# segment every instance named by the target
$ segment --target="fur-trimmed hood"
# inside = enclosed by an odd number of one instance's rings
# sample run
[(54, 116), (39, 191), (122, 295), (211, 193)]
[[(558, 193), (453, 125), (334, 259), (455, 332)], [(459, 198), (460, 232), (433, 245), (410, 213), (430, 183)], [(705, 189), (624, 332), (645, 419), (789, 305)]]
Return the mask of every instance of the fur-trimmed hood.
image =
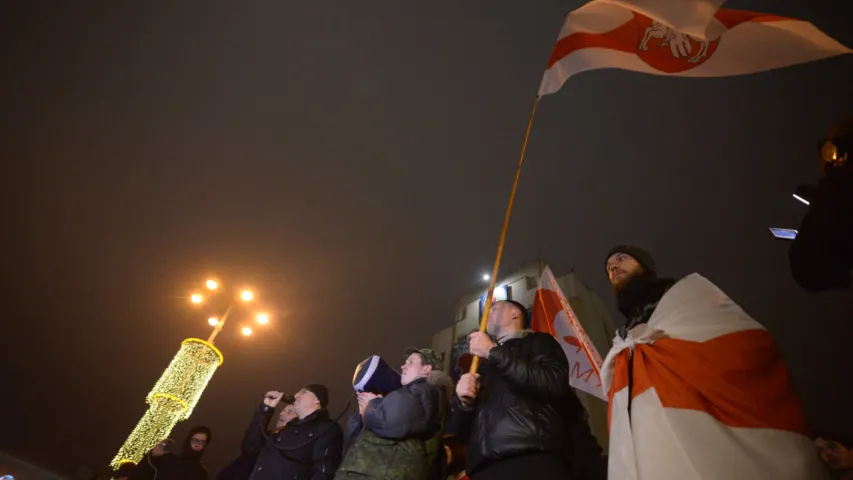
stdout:
[(434, 370), (427, 376), (427, 382), (439, 389), (443, 396), (443, 401), (449, 402), (452, 397), (454, 392), (454, 388), (452, 379), (448, 373), (440, 370)]

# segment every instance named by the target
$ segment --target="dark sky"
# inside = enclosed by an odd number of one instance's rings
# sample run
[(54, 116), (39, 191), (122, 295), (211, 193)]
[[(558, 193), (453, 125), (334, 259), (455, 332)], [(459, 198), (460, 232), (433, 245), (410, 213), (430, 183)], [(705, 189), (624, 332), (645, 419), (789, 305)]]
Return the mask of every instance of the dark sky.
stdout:
[[(433, 333), (451, 322), (456, 299), (478, 287), (478, 276), (490, 268), (514, 167), (531, 104), (564, 14), (582, 2), (545, 0), (216, 2), (5, 2), (0, 11), (3, 190), (5, 211), (0, 379), (0, 447), (65, 473), (82, 464), (105, 466), (145, 410), (144, 398), (185, 337), (209, 334), (204, 314), (188, 309), (180, 296), (209, 273), (253, 285), (275, 315), (268, 329), (246, 340), (232, 323), (217, 342), (226, 357), (192, 417), (174, 431), (181, 438), (192, 424), (209, 424), (216, 435), (206, 462), (214, 473), (238, 453), (238, 443), (260, 394), (271, 388), (294, 390), (306, 383), (323, 382), (331, 387), (333, 413), (342, 409), (355, 364), (373, 352), (397, 362), (403, 347), (428, 344)], [(785, 243), (771, 241), (766, 226), (796, 226), (805, 208), (790, 197), (795, 185), (817, 179), (814, 145), (834, 120), (853, 113), (853, 58), (847, 57), (747, 77), (701, 80), (656, 77), (620, 71), (595, 71), (572, 78), (558, 94), (544, 98), (535, 122), (504, 261), (508, 269), (540, 255), (560, 273), (572, 268), (614, 308), (603, 272), (603, 255), (612, 244), (631, 241), (653, 251), (663, 274), (678, 276), (697, 271), (713, 280), (767, 327), (780, 342), (814, 428), (853, 431), (853, 409), (837, 388), (853, 377), (851, 292), (811, 295), (797, 289), (788, 272)], [(828, 0), (730, 0), (729, 7), (805, 18), (843, 43), (853, 45), (850, 17)]]

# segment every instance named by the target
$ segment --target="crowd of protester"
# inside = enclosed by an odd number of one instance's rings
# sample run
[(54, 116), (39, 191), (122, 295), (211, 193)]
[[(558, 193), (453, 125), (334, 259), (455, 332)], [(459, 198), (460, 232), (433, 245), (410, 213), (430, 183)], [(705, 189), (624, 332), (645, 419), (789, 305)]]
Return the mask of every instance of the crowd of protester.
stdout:
[[(610, 453), (603, 452), (589, 428), (587, 413), (569, 383), (569, 363), (558, 340), (548, 333), (530, 331), (531, 317), (526, 307), (512, 300), (493, 303), (485, 334), (478, 331), (469, 334), (469, 351), (481, 361), (478, 373), (464, 373), (455, 384), (432, 349), (406, 349), (400, 377), (401, 387), (384, 395), (364, 391), (357, 393), (358, 411), (348, 419), (345, 430), (328, 414), (329, 392), (322, 384), (308, 384), (291, 397), (279, 391), (266, 392), (252, 416), (235, 460), (215, 476), (216, 480), (362, 480), (372, 479), (427, 480), (461, 479), (490, 480), (529, 478), (591, 480), (633, 478), (801, 478), (853, 479), (853, 453), (836, 438), (808, 437), (799, 400), (787, 380), (787, 370), (771, 339), (754, 336), (764, 330), (709, 281), (695, 273), (679, 280), (659, 277), (653, 255), (633, 245), (620, 245), (607, 252), (605, 269), (626, 322), (619, 330), (604, 366), (611, 365), (610, 384)], [(113, 477), (134, 480), (204, 480), (212, 477), (200, 461), (212, 438), (211, 429), (197, 426), (185, 438), (180, 453), (168, 453), (168, 439), (155, 446), (137, 466), (125, 466)], [(682, 378), (665, 386), (680, 402), (698, 395), (707, 406), (682, 407), (710, 413), (689, 432), (678, 432), (678, 421), (664, 417), (649, 418), (647, 391), (656, 380), (648, 359), (664, 352), (659, 362)], [(693, 334), (688, 328), (702, 328), (704, 335), (721, 327), (729, 338), (742, 330), (749, 334), (747, 343), (720, 343), (712, 352), (715, 357), (751, 358), (762, 365), (704, 359), (697, 351), (670, 349), (663, 339), (679, 341)], [(703, 384), (705, 375), (689, 368), (697, 362), (712, 375), (728, 377), (723, 389), (737, 389), (734, 395)], [(726, 428), (739, 426), (737, 416), (750, 415), (755, 424), (736, 434), (717, 435)], [(626, 445), (631, 452), (633, 475), (612, 456), (624, 457)], [(749, 428), (762, 431), (759, 444), (750, 445)], [(695, 475), (679, 476), (679, 462), (686, 463)], [(660, 398), (655, 405), (667, 407), (663, 385), (657, 385)], [(691, 436), (713, 442), (694, 450)], [(679, 330), (685, 318), (688, 330)], [(773, 438), (773, 429), (785, 431)]]

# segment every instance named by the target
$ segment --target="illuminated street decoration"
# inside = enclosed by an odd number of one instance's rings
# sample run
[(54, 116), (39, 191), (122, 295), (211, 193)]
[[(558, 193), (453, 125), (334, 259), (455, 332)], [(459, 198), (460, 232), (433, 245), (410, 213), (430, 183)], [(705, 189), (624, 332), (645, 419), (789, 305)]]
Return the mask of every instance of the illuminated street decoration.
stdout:
[(183, 341), (180, 349), (146, 398), (149, 408), (111, 462), (110, 466), (116, 468), (127, 462), (138, 463), (146, 453), (159, 442), (167, 438), (176, 424), (180, 421), (188, 419), (211, 378), (223, 360), (221, 352), (211, 343), (199, 339), (191, 338)]

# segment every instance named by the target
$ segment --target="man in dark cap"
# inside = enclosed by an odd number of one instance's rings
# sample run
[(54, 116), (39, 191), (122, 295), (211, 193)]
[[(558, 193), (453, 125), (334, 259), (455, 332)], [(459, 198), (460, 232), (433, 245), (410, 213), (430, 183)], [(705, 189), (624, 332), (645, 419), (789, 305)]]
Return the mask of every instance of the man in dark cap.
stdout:
[(406, 350), (405, 361), (401, 368), (401, 387), (384, 397), (368, 392), (360, 392), (358, 396), (360, 412), (350, 417), (347, 436), (350, 446), (337, 474), (336, 479), (367, 480), (427, 480), (431, 473), (445, 470), (437, 468), (444, 460), (443, 453), (440, 449), (440, 439), (443, 427), (443, 414), (447, 408), (441, 404), (448, 401), (452, 385), (449, 376), (443, 372), (442, 362), (431, 349), (411, 349)]
[(658, 302), (663, 295), (675, 282), (669, 278), (661, 279), (657, 277), (657, 269), (653, 257), (644, 250), (632, 245), (620, 245), (611, 249), (607, 256), (606, 265), (607, 274), (617, 298), (617, 307), (626, 318), (626, 324), (619, 330), (619, 334), (623, 339), (629, 330), (640, 324), (647, 322)]
[(275, 391), (267, 392), (258, 412), (254, 416), (247, 430), (242, 443), (242, 452), (246, 455), (258, 455), (251, 478), (253, 480), (282, 480), (289, 479), (331, 480), (339, 465), (342, 451), (342, 431), (338, 424), (331, 420), (326, 409), (329, 398), (327, 387), (319, 384), (310, 384), (301, 389), (292, 397), (292, 412), (297, 416), (281, 429), (269, 435), (266, 430), (275, 409), (284, 396), (283, 392)]
[(618, 309), (626, 316), (626, 325), (620, 328), (601, 369), (602, 384), (609, 397), (610, 455), (608, 473), (614, 479), (656, 480), (663, 478), (723, 478), (730, 480), (824, 479), (810, 442), (802, 405), (791, 385), (782, 355), (769, 333), (712, 283), (695, 272), (677, 281), (657, 277), (655, 261), (649, 253), (633, 245), (621, 245), (609, 250), (605, 263), (607, 274), (617, 298)]
[(129, 480), (147, 480), (156, 478), (158, 480), (205, 480), (209, 477), (207, 471), (201, 462), (201, 458), (205, 450), (212, 440), (212, 434), (209, 428), (202, 426), (193, 427), (185, 439), (179, 455), (166, 451), (167, 446), (173, 442), (170, 438), (159, 443), (142, 459), (137, 467), (129, 475)]
[(529, 330), (530, 318), (526, 307), (512, 300), (495, 302), (491, 308), (486, 333), (476, 332), (470, 334), (470, 352), (482, 360), (478, 374), (464, 373), (457, 384), (454, 407), (446, 429), (460, 441), (466, 443), (466, 474), (474, 480), (494, 480), (532, 478), (544, 480), (571, 479), (601, 480), (605, 474), (600, 454), (601, 450), (590, 431), (585, 410), (569, 384), (569, 363), (558, 341), (549, 334)]

